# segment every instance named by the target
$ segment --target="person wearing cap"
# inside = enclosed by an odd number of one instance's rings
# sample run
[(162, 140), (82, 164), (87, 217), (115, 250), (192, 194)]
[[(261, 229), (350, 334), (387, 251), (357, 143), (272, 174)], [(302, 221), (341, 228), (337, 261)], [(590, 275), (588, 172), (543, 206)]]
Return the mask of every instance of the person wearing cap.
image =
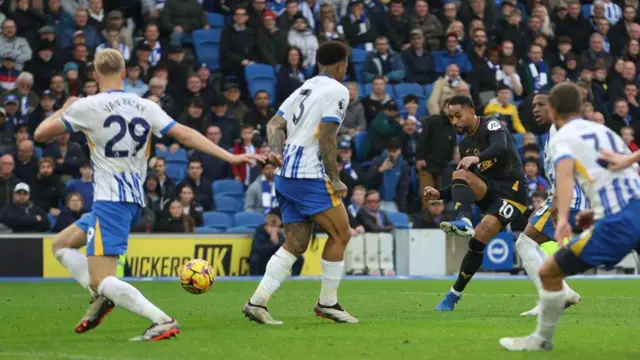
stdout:
[(402, 58), (405, 65), (405, 70), (406, 74), (405, 81), (418, 83), (422, 85), (434, 83), (436, 76), (433, 66), (433, 58), (430, 51), (425, 48), (425, 39), (421, 29), (417, 28), (411, 31), (410, 36), (410, 42), (411, 46), (402, 52)]
[(511, 132), (521, 133), (525, 133), (527, 132), (520, 119), (517, 107), (511, 103), (512, 92), (510, 88), (502, 83), (499, 83), (497, 91), (497, 96), (490, 100), (489, 103), (485, 106), (484, 113), (485, 116), (489, 116), (499, 114), (499, 118), (508, 126)]
[(118, 35), (117, 42), (124, 45), (131, 50), (133, 47), (133, 27), (127, 26), (124, 16), (122, 12), (118, 10), (113, 10), (108, 13), (106, 21), (104, 28), (100, 34), (103, 38), (107, 38), (107, 32), (111, 29), (118, 29)]
[(279, 29), (277, 25), (277, 17), (276, 13), (270, 10), (265, 10), (262, 14), (263, 31), (258, 32), (258, 46), (262, 62), (268, 64), (275, 66), (284, 62), (286, 50), (288, 46), (287, 41), (287, 33)]
[(38, 161), (38, 171), (36, 179), (31, 185), (32, 197), (34, 204), (38, 206), (45, 212), (57, 217), (60, 213), (59, 205), (61, 200), (64, 188), (59, 176), (55, 174), (56, 167), (54, 159), (50, 157), (45, 157)]
[(240, 86), (238, 83), (230, 81), (225, 84), (223, 89), (224, 93), (223, 94), (227, 102), (227, 108), (228, 106), (227, 115), (233, 118), (237, 121), (241, 123), (243, 122), (245, 115), (248, 111), (248, 107), (246, 105), (241, 99), (241, 93)]
[(86, 39), (86, 44), (88, 48), (95, 49), (101, 42), (97, 31), (92, 27), (88, 25), (88, 13), (87, 9), (82, 8), (78, 8), (72, 13), (74, 16), (73, 26), (68, 26), (63, 28), (58, 38), (59, 44), (64, 49), (70, 47), (75, 36), (79, 35), (78, 31), (82, 31), (82, 33)]
[(229, 117), (227, 114), (227, 99), (223, 96), (218, 96), (213, 99), (210, 104), (211, 110), (211, 125), (218, 127), (222, 132), (222, 137), (219, 144), (222, 148), (228, 149), (234, 146), (235, 142), (240, 136), (240, 123), (234, 118)]
[(20, 72), (17, 68), (16, 55), (12, 52), (4, 52), (3, 55), (2, 63), (0, 66), (0, 88), (10, 90), (15, 88), (15, 83)]
[(64, 65), (63, 72), (65, 80), (65, 93), (69, 96), (79, 96), (81, 92), (82, 88), (81, 82), (79, 78), (79, 72), (80, 70), (78, 64), (75, 62), (69, 62)]
[(167, 0), (165, 5), (161, 14), (160, 22), (165, 31), (171, 34), (171, 45), (176, 46), (181, 44), (186, 35), (190, 35), (194, 30), (203, 29), (209, 29), (206, 13), (198, 1), (194, 0)]
[(137, 62), (140, 68), (140, 77), (146, 84), (150, 80), (151, 72), (153, 66), (150, 61), (150, 57), (151, 51), (150, 47), (146, 44), (142, 44), (135, 48), (133, 54), (133, 58), (130, 60)]
[(458, 36), (454, 33), (450, 33), (446, 35), (445, 40), (446, 45), (445, 49), (432, 52), (432, 55), (434, 59), (434, 64), (435, 72), (441, 74), (446, 73), (446, 68), (451, 64), (456, 64), (458, 67), (461, 73), (465, 74), (473, 71), (471, 63), (467, 54), (459, 46)]
[(4, 103), (4, 108), (6, 111), (6, 120), (14, 124), (15, 125), (24, 124), (27, 122), (27, 118), (21, 114), (20, 109), (20, 99), (17, 95), (13, 94), (9, 94), (4, 97), (3, 101)]
[(350, 199), (353, 193), (353, 190), (356, 185), (366, 185), (367, 181), (366, 174), (359, 163), (353, 161), (352, 156), (353, 154), (350, 141), (344, 140), (339, 142), (337, 146), (339, 159), (338, 167), (340, 180), (347, 186), (347, 192), (346, 199)]
[(131, 56), (131, 52), (130, 48), (121, 38), (121, 34), (120, 30), (116, 27), (111, 27), (104, 30), (105, 35), (104, 37), (106, 41), (98, 46), (95, 50), (96, 55), (107, 48), (115, 49), (119, 50), (124, 57), (125, 61), (129, 61)]
[(47, 215), (40, 207), (30, 204), (30, 188), (28, 184), (21, 182), (15, 186), (13, 193), (13, 198), (12, 202), (4, 206), (0, 211), (2, 222), (7, 226), (13, 230), (13, 233), (29, 233), (46, 232), (50, 230), (51, 224)]
[(434, 14), (430, 13), (427, 1), (423, 0), (419, 0), (415, 2), (412, 16), (410, 18), (410, 28), (413, 29), (417, 28), (421, 30), (426, 39), (427, 47), (433, 51), (441, 48), (440, 43), (445, 29), (442, 23)]
[(382, 111), (378, 113), (369, 126), (367, 131), (368, 135), (365, 144), (365, 150), (366, 158), (369, 159), (379, 155), (384, 149), (385, 141), (399, 135), (401, 131), (403, 120), (399, 115), (397, 104), (395, 100), (390, 100), (383, 104), (382, 105)]
[(45, 90), (49, 87), (49, 81), (53, 74), (60, 72), (62, 68), (59, 57), (57, 55), (54, 48), (54, 43), (46, 40), (40, 40), (36, 48), (38, 54), (35, 56), (25, 64), (24, 70), (34, 75), (34, 91), (41, 92)]
[(226, 26), (222, 31), (220, 49), (220, 66), (225, 75), (234, 75), (239, 79), (244, 79), (244, 66), (254, 64), (258, 59), (257, 31), (251, 27), (247, 26), (248, 14), (245, 7), (239, 6), (233, 10), (233, 23)]
[(34, 82), (34, 77), (31, 73), (22, 71), (15, 82), (16, 87), (13, 89), (3, 93), (4, 97), (11, 94), (16, 95), (20, 100), (20, 113), (24, 118), (28, 118), (38, 104), (39, 100), (37, 93), (32, 90)]
[(54, 113), (55, 100), (51, 91), (48, 89), (41, 93), (39, 104), (29, 116), (28, 124), (31, 132), (34, 132), (38, 125), (43, 121)]
[(124, 91), (134, 93), (142, 97), (147, 92), (149, 88), (140, 77), (141, 71), (139, 64), (134, 60), (128, 62), (127, 67), (127, 74), (123, 84), (124, 84)]
[(215, 79), (211, 76), (211, 72), (209, 68), (208, 64), (203, 62), (204, 63), (199, 63), (195, 70), (197, 74), (201, 80), (202, 84), (202, 91), (207, 94), (207, 98), (210, 99), (215, 96), (216, 89), (218, 84), (213, 80)]
[(402, 82), (405, 76), (405, 66), (400, 55), (390, 51), (388, 39), (384, 36), (378, 36), (375, 41), (375, 50), (369, 54), (363, 65), (363, 78), (366, 83), (370, 82), (377, 76), (384, 76), (391, 83), (397, 83)]
[(341, 27), (346, 39), (352, 48), (363, 47), (368, 51), (372, 51), (375, 40), (380, 33), (375, 21), (371, 21), (368, 16), (364, 11), (364, 6), (362, 0), (350, 0), (349, 2), (347, 15), (340, 20), (339, 28)]
[(20, 68), (28, 61), (32, 58), (32, 50), (27, 40), (23, 37), (17, 35), (17, 26), (15, 21), (11, 19), (6, 19), (2, 24), (2, 33), (0, 36), (0, 52), (11, 52), (13, 55), (13, 60), (17, 63)]
[(384, 142), (383, 147), (384, 151), (373, 159), (368, 171), (368, 188), (377, 190), (380, 194), (381, 201), (380, 206), (382, 210), (396, 212), (407, 212), (408, 193), (410, 186), (410, 168), (402, 153), (402, 143), (400, 137), (390, 137)]

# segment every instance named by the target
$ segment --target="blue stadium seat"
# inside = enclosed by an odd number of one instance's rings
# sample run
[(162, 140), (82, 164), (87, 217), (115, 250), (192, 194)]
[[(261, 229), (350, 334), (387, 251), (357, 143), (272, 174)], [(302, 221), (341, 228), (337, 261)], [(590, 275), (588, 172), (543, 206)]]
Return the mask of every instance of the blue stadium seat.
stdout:
[(221, 212), (232, 215), (241, 210), (239, 205), (239, 201), (233, 197), (221, 195), (214, 196), (216, 211)]
[(358, 92), (359, 96), (358, 96), (361, 101), (366, 95), (365, 94), (365, 92), (364, 85), (361, 83), (357, 83)]
[(225, 20), (223, 15), (217, 13), (213, 13), (211, 12), (207, 14), (207, 18), (209, 26), (212, 28), (223, 28), (225, 25)]
[(243, 185), (239, 182), (234, 180), (217, 180), (212, 183), (213, 190), (214, 196), (222, 195), (226, 195), (235, 197), (244, 193), (244, 189)]
[(585, 4), (583, 5), (582, 6), (582, 15), (586, 18), (590, 17), (591, 15), (591, 11), (592, 5), (590, 4)]
[(542, 150), (544, 147), (549, 137), (549, 133), (546, 133), (539, 135), (538, 139), (538, 143)]
[(215, 211), (207, 211), (202, 213), (204, 225), (209, 227), (213, 227), (217, 228), (226, 229), (233, 226), (232, 218), (228, 215), (224, 213)]
[(362, 78), (364, 63), (369, 53), (361, 49), (353, 48), (352, 51), (351, 56), (356, 78), (355, 81), (360, 82), (364, 81)]
[(266, 91), (269, 95), (270, 105), (274, 105), (277, 100), (277, 96), (276, 91), (277, 81), (275, 77), (268, 77), (255, 77), (248, 81), (248, 87), (251, 97), (255, 97), (255, 95), (258, 91), (262, 90)]
[(260, 213), (244, 212), (239, 212), (234, 215), (235, 226), (254, 227), (264, 224), (264, 215)]
[(195, 233), (198, 234), (216, 234), (224, 232), (221, 229), (205, 226), (201, 227), (196, 227), (195, 229)]
[(35, 153), (38, 159), (42, 159), (43, 157), (43, 149), (41, 147), (37, 146), (34, 147)]
[(252, 79), (256, 77), (270, 77), (275, 78), (276, 76), (275, 71), (273, 66), (265, 64), (254, 64), (245, 66), (245, 77), (248, 83)]
[(354, 139), (355, 155), (356, 160), (360, 161), (364, 161), (366, 156), (365, 151), (365, 146), (367, 139), (368, 135), (367, 132), (360, 132), (355, 135)]
[(524, 134), (518, 133), (513, 133), (512, 135), (514, 139), (515, 144), (519, 150), (523, 145), (523, 142)]
[(167, 163), (166, 171), (166, 175), (170, 178), (176, 183), (178, 183), (182, 181), (186, 176), (186, 165), (184, 164), (172, 163)]
[(424, 95), (426, 99), (429, 99), (433, 90), (433, 84), (427, 84), (425, 85), (424, 86)]
[[(395, 98), (396, 96), (394, 88), (394, 86), (390, 84), (387, 84), (386, 87), (386, 92), (390, 97)], [(370, 95), (372, 91), (372, 84), (370, 83), (364, 85), (365, 95), (366, 96)]]
[(407, 214), (398, 212), (388, 212), (387, 214), (391, 222), (395, 227), (397, 229), (408, 229), (410, 228), (409, 223), (409, 219)]
[(251, 227), (243, 226), (235, 226), (237, 227), (232, 227), (227, 229), (226, 231), (227, 233), (246, 234), (254, 234), (256, 231), (256, 229)]
[(52, 231), (55, 224), (57, 220), (57, 218), (53, 215), (49, 213), (47, 215), (50, 222), (50, 227), (49, 231)]
[(411, 188), (415, 194), (418, 194), (418, 196), (422, 196), (422, 192), (420, 191), (420, 187), (418, 174), (415, 166), (410, 167), (410, 184)]
[(165, 159), (167, 163), (184, 164), (188, 164), (188, 155), (187, 151), (183, 148), (179, 148), (176, 153), (172, 153), (169, 149), (165, 152), (156, 149), (156, 155)]
[(413, 95), (418, 96), (418, 105), (417, 116), (426, 116), (427, 114), (426, 99), (424, 95), (423, 87), (416, 83), (401, 83), (396, 85), (395, 86), (396, 100), (398, 104), (401, 111), (404, 111), (404, 97), (408, 95)]
[(202, 30), (194, 30), (192, 34), (193, 38), (193, 43), (198, 61), (201, 63), (206, 63), (211, 71), (215, 71), (219, 70), (220, 64), (220, 47), (221, 29), (216, 29)]

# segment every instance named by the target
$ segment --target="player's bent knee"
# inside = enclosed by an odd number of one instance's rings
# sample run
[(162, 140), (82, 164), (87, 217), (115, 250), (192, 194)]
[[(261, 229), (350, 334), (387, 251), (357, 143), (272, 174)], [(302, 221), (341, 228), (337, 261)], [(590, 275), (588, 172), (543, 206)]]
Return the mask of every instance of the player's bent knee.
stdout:
[(555, 282), (562, 281), (564, 275), (562, 271), (558, 265), (554, 257), (548, 257), (539, 269), (538, 274), (542, 282)]
[(465, 181), (469, 179), (469, 174), (470, 174), (467, 170), (461, 169), (454, 171), (452, 175), (452, 179), (458, 179), (465, 180)]

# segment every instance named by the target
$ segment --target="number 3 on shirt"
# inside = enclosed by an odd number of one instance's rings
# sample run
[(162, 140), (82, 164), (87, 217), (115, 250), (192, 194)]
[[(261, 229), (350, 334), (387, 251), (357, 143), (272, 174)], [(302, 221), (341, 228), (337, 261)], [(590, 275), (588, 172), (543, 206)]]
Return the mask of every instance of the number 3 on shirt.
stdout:
[(294, 125), (297, 125), (304, 113), (305, 109), (304, 105), (304, 101), (311, 95), (312, 90), (308, 89), (304, 89), (300, 91), (300, 96), (297, 98), (302, 100), (300, 100), (299, 109), (299, 113), (297, 116), (294, 111), (292, 122), (293, 121)]
[[(130, 136), (136, 144), (136, 146), (133, 150), (133, 156), (135, 156), (139, 150), (143, 148), (147, 141), (150, 130), (150, 126), (143, 118), (133, 118), (129, 124), (127, 124), (123, 117), (116, 115), (112, 115), (107, 118), (104, 123), (104, 128), (109, 128), (115, 123), (119, 129), (113, 138), (106, 143), (105, 150), (105, 156), (111, 158), (120, 158), (129, 156), (129, 150), (115, 150), (113, 149), (116, 144), (123, 139), (128, 132)], [(142, 132), (136, 128), (137, 124), (142, 127)]]

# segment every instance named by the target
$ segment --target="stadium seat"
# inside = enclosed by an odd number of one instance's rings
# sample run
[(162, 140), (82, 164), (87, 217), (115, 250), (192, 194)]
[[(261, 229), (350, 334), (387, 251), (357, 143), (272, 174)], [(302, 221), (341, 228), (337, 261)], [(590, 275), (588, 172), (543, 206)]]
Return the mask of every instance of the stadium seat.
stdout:
[(212, 185), (214, 196), (222, 195), (226, 195), (236, 197), (244, 193), (244, 189), (243, 185), (239, 182), (235, 180), (217, 180), (212, 183)]
[(256, 229), (251, 227), (243, 226), (235, 226), (237, 227), (232, 227), (227, 229), (226, 231), (227, 233), (246, 234), (254, 234), (256, 231)]
[(266, 91), (269, 95), (270, 105), (276, 104), (277, 96), (276, 91), (277, 81), (275, 77), (253, 77), (248, 83), (248, 87), (251, 97), (255, 97), (255, 95), (258, 91), (262, 90)]
[(523, 142), (524, 134), (518, 133), (513, 133), (512, 135), (516, 146), (519, 150), (523, 145)]
[[(394, 88), (394, 86), (390, 84), (387, 84), (386, 87), (386, 93), (391, 97), (395, 99), (396, 98), (396, 94)], [(371, 94), (372, 90), (372, 84), (370, 83), (364, 85), (365, 95), (365, 96), (369, 96)]]
[(433, 90), (433, 84), (427, 84), (425, 85), (424, 86), (424, 95), (427, 100), (428, 100), (431, 95), (431, 94)]
[(232, 215), (241, 210), (239, 205), (239, 201), (236, 198), (223, 195), (214, 196), (216, 211), (221, 212)]
[(248, 83), (252, 79), (258, 77), (270, 77), (275, 79), (276, 76), (275, 71), (273, 66), (265, 64), (254, 64), (245, 66), (245, 78)]
[(408, 95), (414, 95), (418, 97), (418, 105), (417, 116), (426, 116), (427, 114), (426, 99), (424, 95), (423, 87), (416, 83), (401, 83), (394, 86), (395, 87), (396, 100), (398, 104), (401, 111), (404, 111), (404, 97)]
[(52, 231), (57, 219), (56, 216), (52, 215), (53, 214), (48, 213), (48, 218), (50, 222), (50, 227), (49, 231)]
[(217, 228), (226, 229), (233, 226), (232, 219), (230, 216), (224, 213), (215, 211), (207, 211), (202, 213), (204, 225), (209, 227), (213, 227)]
[(34, 148), (36, 156), (38, 159), (42, 159), (43, 157), (43, 149), (41, 147), (37, 146), (34, 147)]
[(591, 15), (591, 11), (592, 5), (590, 4), (585, 4), (583, 5), (582, 6), (582, 14), (585, 18), (589, 18)]
[(223, 28), (225, 24), (225, 20), (223, 15), (216, 13), (211, 13), (211, 12), (207, 14), (207, 18), (209, 26), (212, 28), (219, 28), (219, 29)]
[(254, 227), (264, 224), (264, 215), (260, 213), (244, 212), (239, 212), (234, 215), (235, 226)]
[(409, 223), (409, 219), (407, 214), (399, 212), (388, 212), (387, 214), (389, 218), (389, 219), (396, 229), (408, 229), (410, 228)]
[(365, 94), (364, 85), (361, 83), (357, 83), (358, 93), (359, 94), (358, 96), (361, 101), (366, 95)]
[(156, 155), (165, 159), (167, 163), (182, 164), (188, 164), (188, 155), (187, 151), (183, 148), (179, 148), (176, 153), (172, 153), (169, 149), (165, 152), (156, 149)]
[(219, 230), (221, 229), (205, 226), (201, 227), (196, 227), (195, 229), (195, 233), (198, 234), (217, 234), (223, 232), (223, 231)]
[(368, 136), (367, 132), (360, 132), (355, 135), (354, 139), (355, 155), (356, 160), (360, 161), (364, 161), (366, 156), (365, 151), (365, 145), (367, 140), (367, 136)]
[(356, 77), (355, 81), (360, 82), (364, 81), (362, 78), (364, 63), (368, 55), (366, 51), (359, 49), (353, 47), (351, 57), (355, 72)]
[(166, 171), (166, 175), (172, 180), (176, 183), (180, 182), (185, 178), (186, 174), (186, 165), (184, 164), (171, 163), (167, 163)]
[(538, 143), (542, 150), (544, 147), (549, 137), (549, 133), (546, 133), (539, 135), (538, 139)]
[(200, 63), (206, 63), (211, 71), (215, 71), (219, 70), (220, 56), (219, 57), (220, 48), (221, 29), (211, 29), (207, 30), (197, 30), (193, 31), (193, 43), (198, 61)]

